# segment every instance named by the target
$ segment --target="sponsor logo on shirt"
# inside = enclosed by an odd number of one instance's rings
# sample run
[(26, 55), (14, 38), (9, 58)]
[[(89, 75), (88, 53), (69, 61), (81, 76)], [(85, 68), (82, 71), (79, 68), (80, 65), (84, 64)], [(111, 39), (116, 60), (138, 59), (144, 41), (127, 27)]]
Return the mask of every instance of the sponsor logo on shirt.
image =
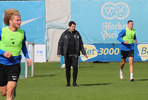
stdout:
[(65, 38), (68, 38), (67, 34), (66, 36), (65, 34)]

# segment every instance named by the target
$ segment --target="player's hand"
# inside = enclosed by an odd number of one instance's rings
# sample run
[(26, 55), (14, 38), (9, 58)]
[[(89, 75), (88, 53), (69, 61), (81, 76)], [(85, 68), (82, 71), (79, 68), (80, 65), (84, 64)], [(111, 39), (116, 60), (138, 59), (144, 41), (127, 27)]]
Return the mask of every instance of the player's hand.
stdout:
[(135, 43), (137, 43), (137, 40), (135, 40)]
[(12, 56), (11, 52), (7, 51), (4, 53), (4, 56), (7, 58), (13, 57)]
[(128, 44), (128, 41), (123, 42), (126, 44)]
[(60, 57), (60, 55), (58, 55), (56, 56)]
[(32, 66), (32, 62), (29, 58), (25, 60), (27, 60), (29, 66)]
[(86, 53), (85, 57), (88, 58), (87, 54)]

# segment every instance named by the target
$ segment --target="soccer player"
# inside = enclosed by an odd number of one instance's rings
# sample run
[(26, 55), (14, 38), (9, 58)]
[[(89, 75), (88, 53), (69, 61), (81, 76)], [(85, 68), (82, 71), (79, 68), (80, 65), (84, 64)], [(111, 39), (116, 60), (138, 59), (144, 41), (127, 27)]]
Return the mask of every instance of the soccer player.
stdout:
[(70, 85), (70, 79), (71, 73), (70, 75), (71, 66), (73, 66), (73, 86), (76, 87), (78, 86), (76, 82), (77, 78), (78, 68), (78, 58), (80, 55), (80, 50), (83, 54), (83, 56), (84, 54), (86, 58), (88, 58), (84, 48), (83, 46), (83, 42), (81, 37), (78, 31), (76, 30), (75, 29), (76, 23), (74, 21), (70, 21), (69, 24), (69, 29), (68, 29), (64, 32), (63, 33), (60, 38), (58, 44), (58, 52), (57, 54), (59, 58), (61, 54), (62, 55), (63, 55), (65, 59), (66, 71), (66, 75), (67, 83), (66, 87), (69, 87)]
[(1, 28), (0, 31), (0, 87), (1, 95), (3, 96), (7, 96), (6, 99), (7, 100), (13, 100), (13, 97), (14, 99), (16, 95), (15, 88), (16, 90), (16, 86), (20, 73), (20, 68), (21, 54), (21, 50), (23, 51), (24, 55), (26, 58), (29, 66), (33, 65), (32, 64), (32, 62), (29, 58), (25, 42), (26, 38), (25, 33), (24, 31), (20, 29), (21, 21), (21, 17), (18, 10), (14, 9), (6, 9), (4, 12), (4, 17), (3, 22), (4, 20), (5, 25), (7, 25), (7, 27)]
[(136, 32), (136, 31), (133, 27), (133, 22), (134, 21), (130, 20), (127, 22), (128, 26), (128, 27), (122, 30), (118, 35), (117, 40), (119, 40), (121, 43), (121, 56), (122, 60), (120, 64), (120, 79), (123, 79), (123, 68), (126, 61), (127, 56), (129, 60), (130, 79), (130, 81), (134, 81), (133, 74), (134, 68), (133, 64), (134, 50), (134, 42), (137, 43)]

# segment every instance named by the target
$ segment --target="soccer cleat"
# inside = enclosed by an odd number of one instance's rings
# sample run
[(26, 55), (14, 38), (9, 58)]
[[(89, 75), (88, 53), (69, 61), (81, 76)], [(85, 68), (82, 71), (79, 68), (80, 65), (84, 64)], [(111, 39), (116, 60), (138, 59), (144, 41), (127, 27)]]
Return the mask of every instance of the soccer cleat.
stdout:
[(70, 85), (71, 84), (67, 84), (66, 87), (69, 87)]
[(123, 79), (123, 73), (120, 73), (120, 79)]
[(73, 83), (74, 88), (75, 87), (78, 87), (77, 83)]
[(130, 81), (134, 81), (134, 79), (130, 79)]

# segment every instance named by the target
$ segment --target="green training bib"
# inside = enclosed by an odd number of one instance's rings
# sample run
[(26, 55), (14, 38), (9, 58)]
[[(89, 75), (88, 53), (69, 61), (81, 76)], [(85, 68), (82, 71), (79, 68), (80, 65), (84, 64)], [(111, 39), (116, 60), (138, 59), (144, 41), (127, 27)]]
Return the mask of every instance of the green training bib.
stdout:
[(22, 41), (23, 43), (24, 35), (24, 31), (20, 29), (19, 29), (15, 32), (10, 31), (8, 28), (9, 27), (5, 27), (3, 28), (2, 29), (1, 39), (0, 44), (0, 49), (6, 51), (10, 51), (12, 55), (13, 56), (17, 56), (21, 55)]
[(127, 27), (126, 29), (126, 35), (122, 38), (124, 41), (128, 41), (128, 44), (130, 44), (134, 43), (134, 38), (136, 31), (133, 27), (132, 30), (129, 30)]

